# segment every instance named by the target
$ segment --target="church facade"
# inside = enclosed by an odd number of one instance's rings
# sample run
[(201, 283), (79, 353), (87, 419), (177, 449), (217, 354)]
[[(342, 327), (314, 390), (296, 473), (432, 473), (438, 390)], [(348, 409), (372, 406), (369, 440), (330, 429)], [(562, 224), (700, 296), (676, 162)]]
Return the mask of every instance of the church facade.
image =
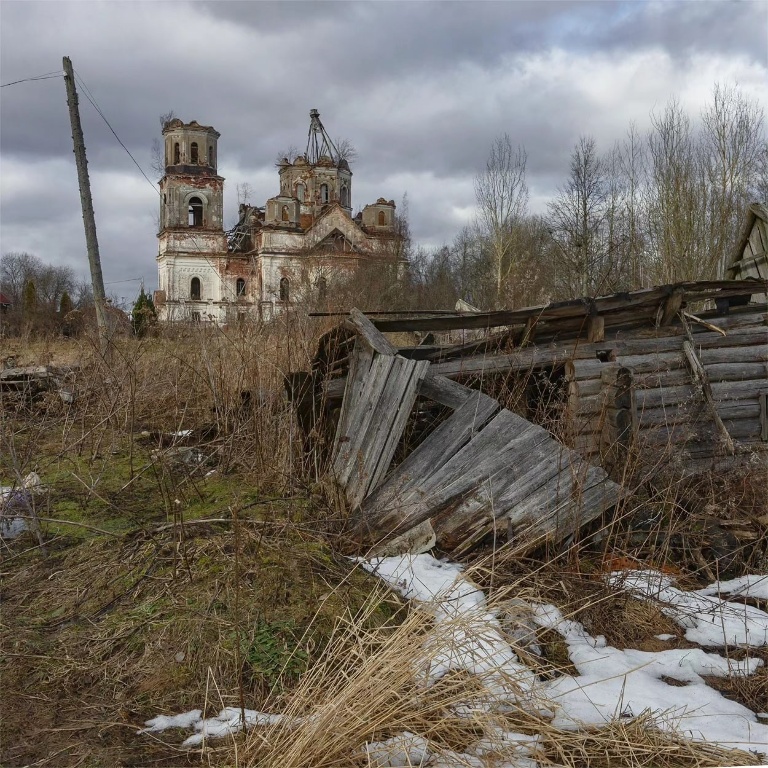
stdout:
[(218, 133), (213, 127), (173, 119), (163, 127), (165, 173), (160, 183), (160, 225), (157, 262), (159, 290), (154, 293), (160, 319), (225, 323), (247, 315), (269, 320), (288, 308), (310, 302), (318, 306), (343, 283), (374, 265), (388, 265), (400, 275), (404, 267), (394, 201), (380, 198), (352, 216), (352, 171), (326, 133), (316, 109), (311, 111), (306, 152), (294, 158), (284, 158), (278, 165), (279, 193), (260, 207), (241, 203), (236, 227), (225, 231), (223, 204), (224, 179), (218, 175)]

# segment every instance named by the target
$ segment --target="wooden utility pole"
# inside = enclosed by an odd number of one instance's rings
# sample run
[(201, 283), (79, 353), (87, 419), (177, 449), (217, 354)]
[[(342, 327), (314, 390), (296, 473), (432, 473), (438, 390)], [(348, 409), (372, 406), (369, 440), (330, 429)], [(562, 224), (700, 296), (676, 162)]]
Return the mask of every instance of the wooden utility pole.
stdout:
[(100, 348), (102, 355), (107, 355), (109, 348), (109, 338), (106, 313), (106, 299), (97, 238), (95, 220), (92, 201), (84, 140), (80, 119), (73, 67), (69, 57), (63, 57), (65, 81), (78, 179), (87, 250), (93, 291)]

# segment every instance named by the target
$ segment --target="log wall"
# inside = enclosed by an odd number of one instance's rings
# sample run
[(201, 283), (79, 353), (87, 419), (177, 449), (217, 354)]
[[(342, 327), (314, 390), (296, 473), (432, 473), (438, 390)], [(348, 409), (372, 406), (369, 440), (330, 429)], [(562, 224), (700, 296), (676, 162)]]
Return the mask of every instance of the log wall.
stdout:
[(632, 448), (644, 459), (664, 461), (672, 454), (698, 471), (725, 457), (768, 449), (765, 402), (768, 397), (768, 329), (764, 309), (708, 319), (709, 323), (722, 329), (725, 334), (691, 323), (689, 328), (690, 338), (682, 325), (625, 333), (622, 337), (580, 346), (566, 364), (568, 403), (565, 434), (568, 446), (609, 463)]

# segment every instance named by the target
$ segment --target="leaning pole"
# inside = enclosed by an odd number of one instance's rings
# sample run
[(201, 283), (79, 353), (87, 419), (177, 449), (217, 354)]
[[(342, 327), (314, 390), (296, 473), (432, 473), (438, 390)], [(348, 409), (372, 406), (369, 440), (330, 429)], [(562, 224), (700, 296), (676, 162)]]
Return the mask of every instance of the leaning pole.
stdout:
[(103, 357), (109, 352), (109, 338), (106, 313), (106, 299), (96, 230), (83, 133), (80, 119), (77, 94), (72, 63), (69, 57), (63, 57), (65, 81), (74, 148), (86, 242), (95, 307), (100, 350)]

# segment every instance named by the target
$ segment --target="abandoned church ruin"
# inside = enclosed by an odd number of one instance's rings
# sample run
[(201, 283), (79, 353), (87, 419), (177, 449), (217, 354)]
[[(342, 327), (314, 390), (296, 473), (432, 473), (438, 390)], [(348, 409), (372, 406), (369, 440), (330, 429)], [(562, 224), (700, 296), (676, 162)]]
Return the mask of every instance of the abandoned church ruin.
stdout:
[(212, 127), (174, 119), (163, 127), (165, 174), (160, 183), (161, 196), (158, 265), (159, 290), (154, 295), (162, 321), (191, 320), (224, 323), (250, 314), (268, 320), (291, 305), (312, 299), (322, 301), (329, 292), (360, 269), (372, 264), (389, 264), (398, 271), (404, 264), (399, 254), (394, 202), (380, 198), (352, 217), (352, 170), (324, 129), (317, 110), (312, 109), (306, 154), (279, 162), (280, 191), (261, 208), (241, 203), (238, 224), (228, 232), (224, 227), (223, 195), (224, 179), (218, 175), (218, 132)]

